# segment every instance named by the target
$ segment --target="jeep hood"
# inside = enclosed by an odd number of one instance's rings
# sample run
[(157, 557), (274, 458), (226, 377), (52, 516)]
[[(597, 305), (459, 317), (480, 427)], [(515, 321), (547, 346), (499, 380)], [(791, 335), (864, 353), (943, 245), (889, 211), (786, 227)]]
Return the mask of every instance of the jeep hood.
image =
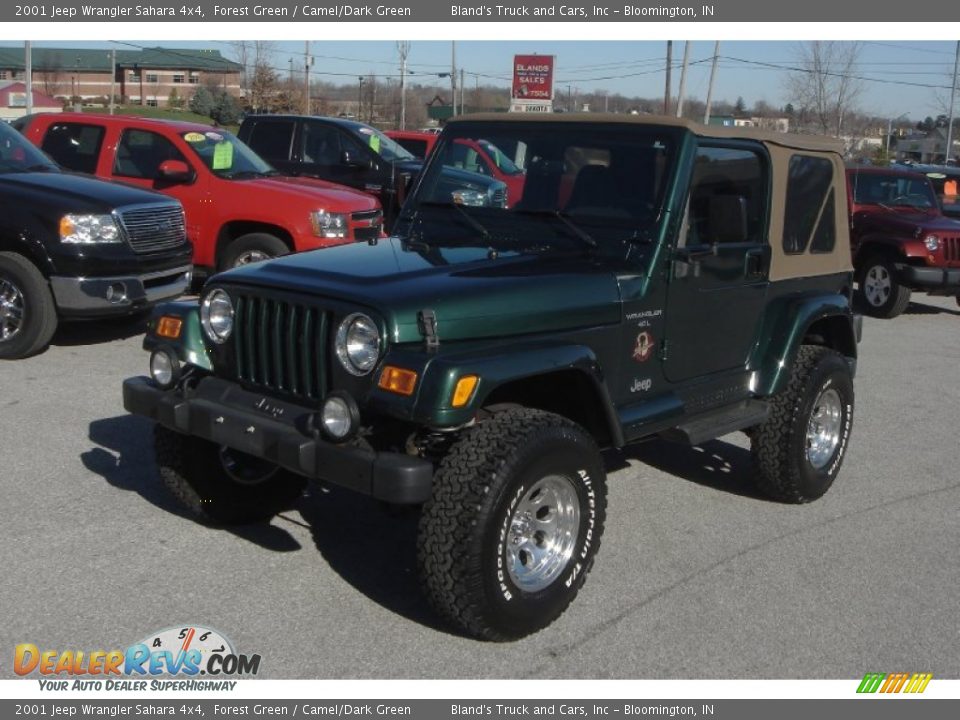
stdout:
[(385, 320), (392, 342), (414, 342), (421, 339), (417, 321), (417, 313), (425, 308), (435, 311), (440, 341), (484, 338), (565, 330), (620, 322), (619, 288), (612, 270), (582, 254), (521, 254), (502, 251), (493, 259), (486, 247), (413, 248), (397, 238), (387, 238), (374, 244), (358, 243), (298, 254), (239, 268), (217, 276), (217, 284), (251, 286), (317, 296), (321, 305), (324, 297), (374, 311)]
[(901, 235), (913, 237), (925, 233), (942, 233), (955, 235), (960, 234), (960, 222), (950, 218), (945, 217), (938, 212), (924, 212), (916, 210), (904, 210), (898, 209), (894, 212), (881, 209), (859, 211), (854, 216), (854, 223), (863, 231), (891, 232)]

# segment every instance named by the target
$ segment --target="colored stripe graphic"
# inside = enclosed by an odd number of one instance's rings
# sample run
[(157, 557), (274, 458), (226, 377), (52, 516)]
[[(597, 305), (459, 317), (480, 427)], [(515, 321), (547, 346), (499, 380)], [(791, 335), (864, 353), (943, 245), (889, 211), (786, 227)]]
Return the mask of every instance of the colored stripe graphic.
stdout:
[(890, 674), (878, 673), (866, 673), (857, 689), (856, 693), (869, 694), (875, 693), (888, 694), (904, 693), (915, 694), (923, 693), (932, 678), (932, 673), (894, 673)]

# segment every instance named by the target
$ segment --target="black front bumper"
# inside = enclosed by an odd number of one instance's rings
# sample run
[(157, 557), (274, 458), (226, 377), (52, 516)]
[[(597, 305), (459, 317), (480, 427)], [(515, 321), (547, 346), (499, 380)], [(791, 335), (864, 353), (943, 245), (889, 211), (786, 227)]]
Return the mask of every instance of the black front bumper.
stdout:
[(349, 444), (337, 445), (319, 438), (309, 428), (316, 426), (311, 409), (246, 391), (235, 384), (211, 377), (204, 378), (189, 391), (159, 389), (148, 377), (134, 377), (123, 382), (124, 406), (129, 412), (151, 418), (167, 428), (229, 447), (271, 462), (298, 474), (344, 487), (388, 502), (400, 504), (420, 504), (430, 498), (434, 466), (428, 461), (400, 453), (380, 452)]
[(948, 268), (926, 267), (898, 264), (895, 266), (901, 283), (911, 288), (937, 294), (951, 295), (960, 293), (960, 268)]

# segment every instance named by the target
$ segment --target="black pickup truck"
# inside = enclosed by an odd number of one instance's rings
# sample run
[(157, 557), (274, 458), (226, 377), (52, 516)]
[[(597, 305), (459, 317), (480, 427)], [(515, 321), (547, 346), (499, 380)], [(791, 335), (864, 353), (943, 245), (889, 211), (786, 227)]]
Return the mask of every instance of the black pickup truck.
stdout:
[(186, 238), (183, 212), (179, 202), (152, 192), (64, 172), (11, 127), (0, 122), (0, 359), (17, 359), (35, 354), (47, 348), (60, 319), (84, 319), (128, 315), (147, 309), (157, 302), (179, 296), (190, 284), (192, 268), (192, 248)]

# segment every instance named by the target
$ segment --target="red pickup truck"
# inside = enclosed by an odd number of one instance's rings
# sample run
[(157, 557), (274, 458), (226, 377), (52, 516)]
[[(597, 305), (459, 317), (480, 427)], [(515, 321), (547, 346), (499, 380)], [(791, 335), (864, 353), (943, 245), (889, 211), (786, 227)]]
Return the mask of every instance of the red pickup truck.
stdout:
[(186, 215), (187, 234), (194, 247), (194, 264), (201, 268), (220, 270), (288, 253), (380, 237), (383, 218), (379, 202), (369, 195), (343, 186), (311, 178), (284, 177), (228, 131), (200, 124), (124, 116), (83, 113), (34, 114), (15, 123), (16, 128), (65, 169), (132, 184), (177, 198), (182, 204)]

